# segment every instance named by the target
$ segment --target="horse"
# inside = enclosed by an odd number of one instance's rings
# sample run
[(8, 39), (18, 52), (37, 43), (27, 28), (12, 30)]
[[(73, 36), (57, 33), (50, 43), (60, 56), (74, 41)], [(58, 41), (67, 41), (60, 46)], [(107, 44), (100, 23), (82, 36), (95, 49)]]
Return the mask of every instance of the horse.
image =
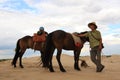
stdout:
[[(82, 48), (83, 48), (84, 43), (87, 41), (89, 41), (89, 38), (87, 37), (82, 37), (78, 38), (81, 40), (80, 46), (77, 46), (77, 48), (74, 42), (74, 40), (71, 34), (71, 33), (66, 32), (62, 30), (57, 30), (55, 31), (54, 31), (49, 34), (48, 35), (46, 40), (45, 53), (44, 53), (42, 58), (42, 62), (44, 66), (44, 68), (48, 68), (50, 72), (54, 72), (53, 66), (52, 64), (52, 60), (53, 54), (55, 49), (57, 49), (57, 51), (56, 58), (59, 65), (60, 71), (65, 72), (66, 72), (66, 71), (63, 66), (60, 59), (61, 57), (61, 55), (62, 49), (67, 50), (73, 50), (74, 52), (74, 69), (80, 71), (81, 69), (79, 67), (79, 63), (78, 65), (79, 60), (79, 56)], [(88, 32), (83, 32), (79, 34), (84, 34)]]
[(22, 68), (24, 68), (22, 64), (22, 57), (26, 50), (27, 49), (31, 48), (32, 49), (40, 51), (41, 55), (41, 58), (43, 53), (44, 53), (44, 43), (46, 42), (34, 42), (33, 40), (33, 36), (26, 35), (28, 36), (25, 36), (19, 39), (18, 40), (16, 45), (15, 54), (11, 64), (15, 66), (13, 67), (16, 67), (16, 63), (18, 58), (19, 58), (19, 66)]

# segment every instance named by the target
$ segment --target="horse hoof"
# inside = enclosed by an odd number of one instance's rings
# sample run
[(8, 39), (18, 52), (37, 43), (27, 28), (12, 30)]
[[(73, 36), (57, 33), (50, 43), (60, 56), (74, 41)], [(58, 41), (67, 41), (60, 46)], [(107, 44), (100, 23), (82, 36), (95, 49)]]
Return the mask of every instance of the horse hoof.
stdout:
[(76, 69), (79, 71), (81, 71), (81, 69)]
[(66, 70), (62, 70), (62, 72), (66, 72)]
[(74, 68), (76, 69), (74, 70), (81, 71), (81, 69), (79, 68)]
[(54, 70), (50, 70), (50, 72), (56, 72)]
[(16, 67), (16, 65), (12, 65), (14, 66), (15, 69)]
[(12, 62), (11, 61), (11, 65), (15, 67), (13, 68), (16, 68), (16, 64)]
[(16, 68), (16, 66), (13, 67)]
[(66, 72), (66, 70), (65, 69), (61, 69), (62, 72)]
[(14, 68), (16, 68), (16, 65), (14, 65)]
[(55, 72), (53, 68), (49, 68), (50, 73), (51, 72)]
[(22, 65), (19, 67), (24, 68)]
[(50, 72), (56, 72), (52, 69), (49, 69)]
[(20, 67), (23, 68), (25, 67)]
[(76, 69), (74, 70), (81, 71), (81, 69), (80, 69)]

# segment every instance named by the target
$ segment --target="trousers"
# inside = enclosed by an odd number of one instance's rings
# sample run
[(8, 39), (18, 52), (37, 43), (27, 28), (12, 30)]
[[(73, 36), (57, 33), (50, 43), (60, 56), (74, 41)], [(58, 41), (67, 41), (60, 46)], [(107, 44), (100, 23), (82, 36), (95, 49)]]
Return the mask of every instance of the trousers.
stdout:
[(97, 47), (91, 48), (90, 53), (91, 59), (94, 64), (98, 67), (102, 65), (101, 62), (101, 51), (97, 48), (99, 48), (99, 46), (95, 46)]

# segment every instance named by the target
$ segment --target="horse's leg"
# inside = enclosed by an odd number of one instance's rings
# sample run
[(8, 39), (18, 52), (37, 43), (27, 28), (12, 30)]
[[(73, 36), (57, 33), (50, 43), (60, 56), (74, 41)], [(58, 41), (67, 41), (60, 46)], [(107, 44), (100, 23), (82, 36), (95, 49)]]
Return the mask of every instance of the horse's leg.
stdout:
[(74, 62), (75, 60), (74, 65), (74, 69), (79, 70), (80, 72), (79, 61), (79, 57), (80, 51), (76, 51), (75, 49), (74, 54)]
[(77, 69), (78, 70), (80, 71), (81, 70), (79, 66), (79, 57), (81, 50), (77, 50), (77, 52), (76, 56), (77, 54), (76, 59), (76, 63), (77, 67), (76, 65)]
[(20, 40), (18, 40), (17, 43), (15, 51), (15, 55), (12, 62), (12, 66), (13, 64), (15, 68), (16, 67), (16, 63), (20, 53), (19, 54), (20, 50), (20, 43), (19, 45)]
[(52, 66), (52, 61), (54, 50), (54, 48), (52, 49), (51, 50), (50, 61), (49, 59), (50, 63), (49, 66), (49, 70), (50, 72), (54, 72), (53, 65)]
[(52, 60), (52, 56), (50, 59), (49, 71), (51, 72), (55, 72), (53, 68)]
[(13, 64), (15, 69), (16, 66), (16, 63), (20, 53), (18, 52), (17, 51), (12, 62), (12, 66)]
[(41, 54), (40, 59), (40, 65), (42, 65), (42, 67), (46, 67), (43, 65), (42, 64), (43, 59), (42, 61), (44, 53), (43, 51), (40, 51)]
[(22, 50), (19, 56), (19, 62), (20, 60), (19, 65), (21, 68), (24, 68), (22, 64), (22, 57), (26, 49), (24, 50)]
[(61, 71), (63, 72), (67, 72), (66, 71), (63, 67), (60, 60), (62, 50), (60, 50), (62, 49), (58, 50), (57, 55), (56, 57)]

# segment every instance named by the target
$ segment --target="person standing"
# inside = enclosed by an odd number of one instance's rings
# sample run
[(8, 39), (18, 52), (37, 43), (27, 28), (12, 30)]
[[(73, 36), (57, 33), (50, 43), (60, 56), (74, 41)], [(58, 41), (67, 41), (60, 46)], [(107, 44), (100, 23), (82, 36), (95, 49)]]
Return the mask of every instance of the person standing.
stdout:
[(96, 72), (101, 72), (104, 68), (105, 66), (101, 64), (101, 51), (103, 47), (102, 46), (102, 39), (100, 31), (97, 30), (97, 26), (95, 22), (92, 22), (88, 24), (88, 27), (92, 30), (88, 32), (85, 34), (76, 35), (80, 37), (84, 36), (89, 37), (90, 47), (91, 48), (90, 53), (91, 58), (92, 62), (96, 65)]

